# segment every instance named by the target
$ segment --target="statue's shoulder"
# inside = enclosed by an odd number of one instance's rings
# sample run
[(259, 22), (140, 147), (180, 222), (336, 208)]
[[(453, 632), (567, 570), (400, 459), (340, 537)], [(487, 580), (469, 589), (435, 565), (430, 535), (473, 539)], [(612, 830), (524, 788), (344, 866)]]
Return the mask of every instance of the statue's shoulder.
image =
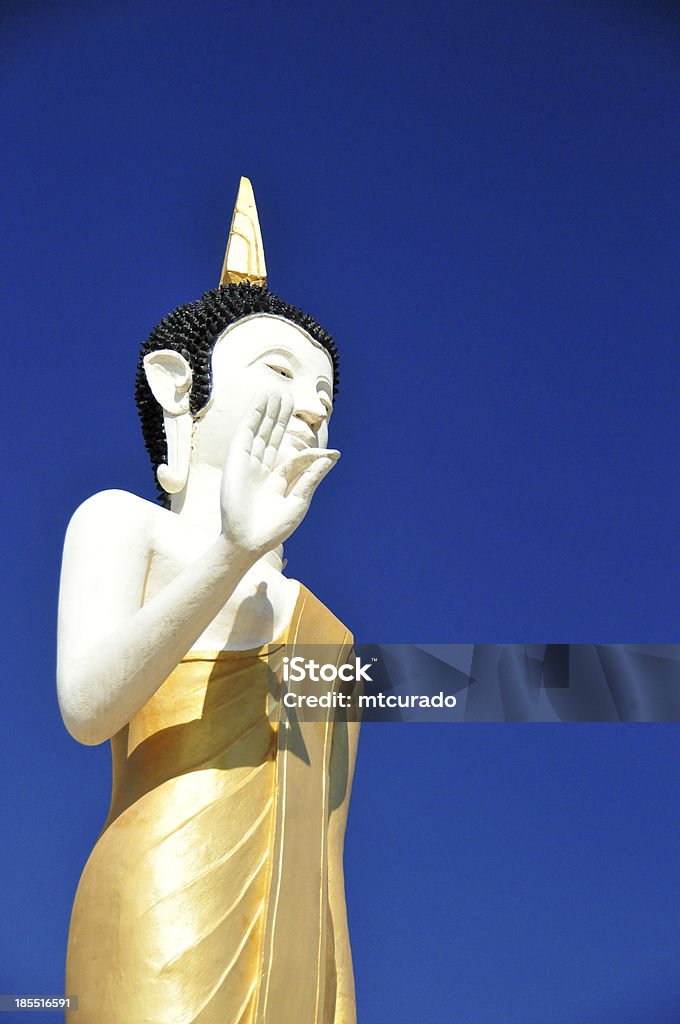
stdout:
[(109, 489), (94, 494), (86, 499), (76, 510), (70, 522), (90, 522), (98, 520), (109, 520), (121, 517), (126, 521), (131, 520), (136, 522), (154, 520), (158, 518), (158, 514), (167, 514), (166, 510), (148, 500), (126, 491), (117, 489)]
[(126, 491), (115, 489), (109, 489), (95, 494), (88, 498), (76, 509), (69, 523), (66, 542), (76, 540), (80, 542), (89, 537), (106, 536), (111, 542), (116, 538), (124, 539), (134, 537), (139, 540), (150, 536), (160, 518), (170, 514), (166, 510), (145, 499)]

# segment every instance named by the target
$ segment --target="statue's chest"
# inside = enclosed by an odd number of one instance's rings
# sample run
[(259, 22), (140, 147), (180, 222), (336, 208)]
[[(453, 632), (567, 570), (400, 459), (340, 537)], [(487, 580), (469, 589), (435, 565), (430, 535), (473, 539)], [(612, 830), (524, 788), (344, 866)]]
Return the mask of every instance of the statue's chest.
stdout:
[[(269, 567), (254, 566), (237, 585), (216, 616), (193, 645), (194, 650), (208, 650), (245, 649), (259, 647), (270, 642), (282, 633), (290, 620), (300, 586)], [(206, 547), (194, 538), (175, 537), (172, 544), (162, 543), (163, 537), (150, 553), (143, 603), (147, 603), (202, 554)]]

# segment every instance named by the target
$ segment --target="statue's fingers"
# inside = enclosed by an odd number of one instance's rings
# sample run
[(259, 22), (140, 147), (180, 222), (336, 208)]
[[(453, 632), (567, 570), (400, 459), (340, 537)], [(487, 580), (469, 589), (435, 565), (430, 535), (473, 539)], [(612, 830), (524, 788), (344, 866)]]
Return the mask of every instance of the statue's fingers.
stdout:
[(264, 457), (271, 438), (272, 432), (278, 421), (280, 412), (282, 396), (279, 392), (273, 392), (268, 397), (263, 416), (256, 434), (254, 438), (251, 450), (251, 454), (261, 461), (264, 461)]
[(257, 435), (266, 412), (269, 396), (264, 391), (255, 398), (245, 413), (239, 426), (234, 439), (238, 446), (251, 453), (254, 440)]
[(281, 399), (278, 416), (272, 428), (263, 461), (266, 466), (271, 469), (275, 464), (279, 449), (284, 436), (293, 411), (293, 400), (291, 396), (287, 394), (282, 394)]
[(340, 452), (336, 450), (310, 448), (296, 454), (277, 468), (276, 472), (285, 480), (288, 485), (292, 485), (304, 471), (322, 459), (330, 459), (332, 464), (339, 458)]
[(323, 456), (314, 463), (304, 470), (289, 490), (289, 496), (307, 506), (319, 484), (338, 459)]

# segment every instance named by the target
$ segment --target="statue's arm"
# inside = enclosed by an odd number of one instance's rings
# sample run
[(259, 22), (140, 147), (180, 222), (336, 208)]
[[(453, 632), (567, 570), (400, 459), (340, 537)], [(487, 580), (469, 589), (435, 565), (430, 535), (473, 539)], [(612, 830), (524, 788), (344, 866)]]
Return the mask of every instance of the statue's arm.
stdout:
[(87, 744), (99, 743), (118, 732), (151, 697), (219, 611), (256, 557), (222, 536), (150, 600), (142, 605), (151, 544), (152, 514), (159, 510), (128, 493), (112, 491), (96, 495), (79, 508), (68, 527), (64, 550), (59, 605), (57, 685), (60, 706), (66, 726), (75, 738)]
[(331, 749), (330, 782), (331, 813), (329, 824), (329, 899), (333, 926), (336, 974), (336, 1000), (333, 1024), (356, 1024), (356, 1007), (354, 977), (348, 927), (345, 894), (343, 856), (346, 825), (359, 736), (359, 722), (335, 722)]

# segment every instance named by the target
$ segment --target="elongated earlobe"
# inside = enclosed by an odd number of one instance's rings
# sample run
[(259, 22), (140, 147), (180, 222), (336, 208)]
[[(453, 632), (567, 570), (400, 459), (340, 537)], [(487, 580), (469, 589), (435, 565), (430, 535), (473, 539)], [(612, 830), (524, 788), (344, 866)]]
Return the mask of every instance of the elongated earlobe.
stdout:
[(171, 416), (164, 412), (164, 426), (167, 448), (167, 463), (158, 465), (157, 476), (160, 486), (169, 494), (179, 493), (187, 483), (191, 449), (192, 416), (188, 413), (177, 416)]
[(163, 420), (167, 452), (166, 463), (158, 466), (157, 476), (160, 486), (169, 494), (179, 493), (184, 487), (187, 480), (190, 460), (193, 419), (190, 410), (189, 394), (192, 380), (192, 371), (187, 361), (180, 353), (166, 349), (149, 353), (144, 359), (144, 369), (152, 394), (163, 410)]

